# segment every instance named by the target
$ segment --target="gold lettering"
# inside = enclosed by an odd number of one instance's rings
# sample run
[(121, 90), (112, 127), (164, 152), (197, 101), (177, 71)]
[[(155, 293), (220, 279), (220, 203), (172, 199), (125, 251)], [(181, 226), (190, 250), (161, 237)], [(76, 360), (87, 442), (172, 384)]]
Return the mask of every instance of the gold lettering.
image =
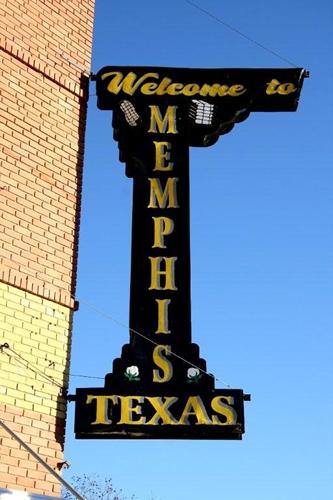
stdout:
[(173, 83), (168, 86), (168, 95), (177, 95), (181, 94), (184, 87), (185, 86), (181, 83)]
[(245, 87), (242, 85), (232, 85), (229, 90), (228, 93), (229, 95), (234, 97), (235, 96), (241, 95), (245, 93), (246, 91)]
[[(171, 355), (171, 346), (165, 345), (158, 345), (154, 348), (153, 355), (153, 361), (163, 373), (161, 376), (159, 370), (155, 369), (153, 371), (153, 382), (162, 383), (168, 382), (172, 379), (173, 373), (173, 367), (171, 362), (166, 357)], [(165, 356), (163, 354), (164, 351)]]
[[(176, 291), (177, 289), (175, 282), (175, 263), (178, 257), (149, 257), (151, 264), (151, 284), (148, 290), (171, 290)], [(165, 277), (164, 287), (161, 286), (161, 276)], [(165, 265), (165, 269), (161, 271), (161, 264), (164, 260)]]
[(157, 89), (158, 85), (158, 83), (153, 82), (150, 82), (143, 84), (141, 88), (141, 92), (146, 95), (151, 95), (155, 94), (155, 90)]
[[(234, 398), (230, 396), (216, 396), (211, 402), (212, 410), (223, 416), (225, 418), (225, 422), (221, 422), (217, 415), (212, 415), (212, 421), (213, 425), (233, 425), (237, 423), (237, 414), (234, 408), (230, 405), (234, 404)], [(224, 403), (225, 400), (228, 404)]]
[[(124, 77), (123, 73), (114, 71), (101, 74), (101, 80), (111, 77), (111, 79), (107, 86), (108, 92), (117, 95), (122, 91), (128, 95), (132, 95), (138, 90), (145, 95), (163, 95), (167, 94), (172, 96), (179, 95), (191, 96), (196, 95), (206, 96), (208, 95), (212, 97), (229, 95), (234, 97), (242, 94), (247, 91), (244, 86), (239, 84), (235, 84), (230, 87), (227, 85), (222, 85), (218, 83), (208, 84), (206, 83), (201, 86), (195, 83), (190, 83), (186, 84), (178, 82), (173, 82), (171, 78), (165, 77), (159, 82), (153, 81), (145, 81), (149, 79), (159, 80), (159, 73), (151, 72), (146, 73), (138, 78), (136, 73), (130, 72)], [(282, 94), (287, 94), (296, 91), (296, 87), (291, 83), (280, 84), (277, 80), (273, 79), (268, 85), (266, 93), (271, 94), (278, 92)], [(281, 87), (278, 91), (276, 85)], [(178, 132), (168, 132), (172, 134)]]
[(177, 197), (176, 184), (179, 178), (168, 178), (163, 193), (160, 181), (158, 178), (149, 178), (150, 184), (150, 199), (149, 203), (148, 208), (179, 208)]
[(297, 87), (292, 83), (283, 83), (285, 84), (281, 84), (278, 89), (278, 93), (282, 95), (287, 95), (296, 91), (297, 89)]
[(118, 396), (101, 396), (87, 395), (86, 404), (91, 404), (95, 399), (96, 403), (96, 420), (90, 425), (105, 424), (111, 424), (112, 422), (108, 417), (108, 401), (112, 401), (115, 405), (118, 401)]
[(161, 419), (163, 425), (178, 425), (178, 422), (168, 410), (171, 405), (179, 399), (176, 397), (165, 397), (165, 401), (163, 403), (162, 397), (146, 397), (146, 400), (148, 400), (154, 408), (156, 412), (152, 418), (147, 422), (147, 425), (158, 425)]
[(271, 95), (277, 93), (278, 85), (279, 87), (280, 83), (278, 80), (274, 79), (272, 79), (271, 82), (267, 83), (267, 87), (266, 92), (267, 95)]
[(151, 248), (166, 248), (164, 240), (164, 236), (167, 236), (173, 233), (174, 227), (174, 223), (171, 218), (162, 216), (163, 217), (151, 217), (154, 221), (154, 243)]
[(168, 299), (154, 299), (157, 303), (158, 307), (158, 324), (157, 329), (155, 333), (158, 334), (167, 334), (171, 333), (169, 329), (168, 328), (168, 307), (172, 300)]
[(168, 142), (161, 142), (153, 141), (155, 146), (155, 164), (154, 171), (169, 171), (173, 170), (173, 162), (170, 162), (166, 163), (166, 161), (170, 160), (170, 156), (171, 144)]
[(187, 401), (181, 417), (178, 423), (181, 425), (190, 425), (189, 417), (192, 415), (196, 417), (197, 421), (195, 425), (208, 425), (212, 423), (209, 418), (207, 414), (206, 410), (200, 396), (190, 396)]
[(228, 93), (229, 87), (226, 85), (213, 84), (211, 87), (211, 90), (209, 91), (209, 95), (213, 97), (214, 97), (217, 95), (221, 96), (225, 96), (229, 94)]
[(203, 84), (203, 85), (200, 90), (199, 93), (202, 96), (207, 96), (209, 92), (211, 87), (207, 84)]
[(277, 93), (281, 95), (287, 95), (296, 91), (297, 87), (292, 83), (282, 83), (282, 84), (276, 79), (272, 79), (271, 82), (267, 83), (267, 87), (266, 92), (267, 95), (272, 95)]
[[(200, 396), (189, 396), (186, 402), (179, 420), (177, 421), (170, 411), (170, 407), (180, 399), (175, 396), (143, 396), (97, 395), (87, 394), (86, 404), (96, 403), (95, 420), (90, 425), (106, 425), (115, 424), (119, 425), (123, 424), (134, 425), (193, 425), (215, 425), (224, 426), (237, 424), (237, 413), (233, 407), (234, 399), (232, 396), (216, 396), (211, 401), (211, 410), (217, 414), (212, 414), (211, 420)], [(154, 370), (153, 379), (154, 382), (168, 382), (172, 377), (172, 363), (165, 357), (171, 355), (171, 347), (167, 345), (160, 345), (155, 347), (153, 354), (153, 360), (159, 369)], [(120, 418), (119, 422), (112, 421), (108, 414), (110, 404), (116, 405), (120, 401)], [(149, 401), (155, 412), (148, 422), (142, 413), (145, 400)]]
[(196, 84), (192, 83), (185, 85), (183, 90), (183, 94), (187, 96), (192, 96), (198, 94), (200, 91), (200, 86)]
[[(146, 419), (144, 416), (140, 416), (140, 418), (136, 420), (133, 420), (133, 414), (138, 415), (142, 415), (142, 408), (140, 405), (144, 403), (144, 396), (119, 396), (121, 400), (121, 418), (118, 424), (131, 424), (138, 425), (145, 424)], [(134, 406), (135, 401), (139, 405)]]
[(134, 83), (137, 77), (135, 73), (131, 72), (127, 74), (125, 78), (123, 78), (123, 74), (120, 72), (110, 72), (104, 73), (101, 77), (102, 81), (108, 77), (113, 76), (107, 87), (108, 92), (112, 93), (117, 95), (121, 90), (129, 95), (133, 95), (142, 83), (148, 78), (159, 78), (159, 73), (146, 73), (141, 77)]
[(234, 97), (238, 95), (245, 94), (243, 93), (247, 91), (243, 85), (232, 85), (229, 89), (228, 85), (221, 85), (218, 83), (214, 83), (211, 85), (204, 83), (200, 90), (199, 94), (203, 96), (207, 96), (214, 97), (218, 96), (223, 97), (229, 95)]
[(176, 114), (177, 106), (168, 106), (165, 114), (163, 118), (162, 118), (159, 107), (155, 105), (149, 106), (151, 111), (150, 118), (150, 127), (148, 132), (155, 133), (166, 133), (177, 134), (178, 132), (176, 126)]
[(156, 91), (156, 94), (159, 95), (163, 95), (167, 93), (168, 86), (172, 83), (172, 80), (170, 78), (164, 77), (160, 83)]

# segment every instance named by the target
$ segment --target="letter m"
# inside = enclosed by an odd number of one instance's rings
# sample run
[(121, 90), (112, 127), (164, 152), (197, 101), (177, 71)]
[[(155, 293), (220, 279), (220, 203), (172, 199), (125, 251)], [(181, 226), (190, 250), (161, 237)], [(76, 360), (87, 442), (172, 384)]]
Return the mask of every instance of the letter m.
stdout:
[(166, 133), (177, 134), (178, 132), (176, 126), (176, 114), (177, 106), (168, 106), (165, 114), (163, 118), (162, 118), (160, 110), (158, 106), (154, 105), (150, 105), (151, 114), (150, 119), (150, 127), (148, 131), (152, 133)]
[(177, 197), (177, 193), (176, 189), (178, 178), (168, 178), (165, 187), (163, 191), (159, 178), (149, 178), (150, 184), (150, 199), (149, 203), (148, 208), (179, 208)]

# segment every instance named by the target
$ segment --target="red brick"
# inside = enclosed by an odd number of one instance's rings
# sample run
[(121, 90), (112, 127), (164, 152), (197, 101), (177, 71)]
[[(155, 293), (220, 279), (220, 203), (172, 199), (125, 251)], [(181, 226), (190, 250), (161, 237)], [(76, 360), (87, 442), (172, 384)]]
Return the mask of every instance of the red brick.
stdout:
[[(80, 197), (81, 179), (77, 172), (78, 158), (82, 165), (85, 124), (81, 107), (80, 71), (64, 60), (62, 54), (66, 53), (87, 69), (90, 64), (94, 0), (78, 1), (50, 0), (43, 2), (36, 0), (5, 0), (0, 7), (1, 26), (0, 32), (5, 48), (0, 57), (0, 137), (1, 179), (0, 188), (4, 185), (7, 190), (1, 190), (0, 224), (3, 229), (1, 256), (1, 276), (10, 284), (73, 307), (72, 295), (77, 270), (72, 268), (77, 252), (75, 234), (79, 220), (76, 215)], [(17, 487), (41, 494), (58, 495), (60, 487), (57, 481), (30, 461), (26, 451), (21, 449), (16, 441), (3, 436), (1, 456), (10, 462), (0, 464), (7, 477), (5, 482), (0, 477), (0, 487)], [(27, 412), (8, 405), (4, 413), (16, 431), (20, 430), (29, 443), (51, 460), (52, 466), (62, 459), (62, 452), (54, 437), (55, 417), (42, 419), (38, 412)], [(59, 404), (59, 413), (65, 416), (65, 406)], [(42, 422), (35, 426), (31, 422)]]

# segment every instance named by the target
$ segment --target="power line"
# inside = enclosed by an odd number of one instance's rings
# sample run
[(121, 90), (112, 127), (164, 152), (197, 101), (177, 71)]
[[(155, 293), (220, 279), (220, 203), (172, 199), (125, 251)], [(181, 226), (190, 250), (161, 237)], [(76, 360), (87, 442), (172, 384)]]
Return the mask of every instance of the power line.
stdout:
[(36, 374), (38, 377), (38, 375), (43, 378), (48, 382), (59, 387), (63, 391), (64, 387), (50, 376), (48, 375), (37, 367), (33, 365), (27, 360), (24, 358), (7, 344), (6, 348), (14, 354), (12, 355), (8, 354), (10, 353), (5, 352), (5, 354), (11, 358), (12, 357), (19, 363)]
[(293, 62), (282, 56), (276, 52), (255, 40), (242, 32), (238, 29), (223, 20), (219, 17), (213, 14), (209, 11), (203, 8), (199, 5), (195, 3), (190, 0), (185, 0), (188, 4), (195, 8), (202, 13), (210, 17), (230, 30), (236, 33), (247, 40), (254, 44), (283, 61), (297, 68), (298, 66)]
[[(69, 387), (64, 386), (59, 383), (52, 377), (48, 375), (37, 367), (21, 356), (18, 352), (11, 348), (8, 343), (0, 345), (0, 353), (6, 354), (9, 358), (14, 360), (26, 369), (30, 370), (38, 376), (42, 377), (45, 381), (60, 388), (62, 391), (66, 391)], [(75, 377), (91, 379), (95, 379), (104, 380), (105, 377), (94, 376), (90, 375), (80, 374), (75, 374), (69, 373), (68, 376), (71, 377)], [(3, 350), (7, 349), (13, 353), (13, 355)]]
[[(80, 298), (79, 302), (84, 304), (92, 310), (101, 316), (117, 324), (122, 327), (128, 329), (132, 333), (142, 338), (146, 341), (156, 346), (160, 345), (159, 344), (140, 332), (131, 328), (127, 325), (116, 319), (108, 313), (105, 312), (98, 308), (94, 305)], [(227, 387), (231, 387), (230, 385), (214, 376), (213, 374), (209, 373), (193, 363), (174, 352), (170, 350), (169, 354), (179, 359), (190, 366), (196, 368), (202, 373), (213, 378), (217, 381), (222, 383)]]
[(72, 377), (84, 378), (93, 379), (97, 379), (104, 380), (105, 377), (93, 376), (89, 375), (77, 374), (71, 374), (70, 372), (69, 377)]

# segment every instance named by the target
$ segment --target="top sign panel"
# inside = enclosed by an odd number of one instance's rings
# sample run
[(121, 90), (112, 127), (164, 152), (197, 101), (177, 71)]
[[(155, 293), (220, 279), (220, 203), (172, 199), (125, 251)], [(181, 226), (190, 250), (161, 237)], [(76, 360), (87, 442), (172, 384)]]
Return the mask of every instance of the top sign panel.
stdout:
[(132, 99), (136, 101), (152, 102), (158, 98), (159, 102), (166, 101), (178, 102), (198, 99), (217, 104), (237, 107), (243, 102), (250, 111), (296, 111), (304, 77), (306, 73), (304, 69), (297, 68), (285, 69), (195, 69), (151, 67), (134, 67), (108, 66), (101, 69), (95, 76), (99, 108), (105, 110), (113, 109), (116, 103), (124, 99)]

